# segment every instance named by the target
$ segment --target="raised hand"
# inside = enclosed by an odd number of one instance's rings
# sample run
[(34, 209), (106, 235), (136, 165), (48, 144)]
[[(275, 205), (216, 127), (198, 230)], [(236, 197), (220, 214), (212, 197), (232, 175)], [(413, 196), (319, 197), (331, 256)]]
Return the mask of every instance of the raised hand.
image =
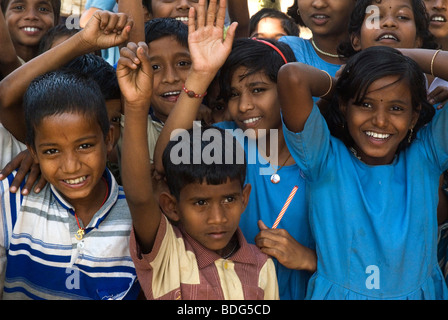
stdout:
[(149, 108), (153, 85), (153, 74), (152, 67), (149, 60), (148, 53), (148, 45), (144, 42), (139, 42), (138, 45), (130, 41), (126, 47), (123, 47), (120, 51), (120, 57), (117, 66), (117, 76), (120, 88), (121, 91), (125, 99), (125, 108), (129, 105), (142, 106)]
[(225, 61), (231, 51), (237, 25), (237, 22), (232, 23), (228, 29), (224, 38), (224, 26), (226, 6), (226, 0), (221, 0), (219, 4), (219, 9), (217, 12), (217, 0), (210, 0), (207, 12), (206, 9), (205, 0), (200, 0), (197, 14), (193, 8), (190, 8), (189, 17), (189, 35), (188, 39), (189, 47), (192, 59), (192, 68), (199, 73), (204, 72), (211, 73), (216, 73)]
[(133, 20), (123, 13), (114, 13), (107, 11), (98, 10), (96, 11), (80, 34), (81, 34), (83, 42), (94, 51), (100, 49), (104, 49), (122, 44), (129, 39), (129, 35), (133, 24)]

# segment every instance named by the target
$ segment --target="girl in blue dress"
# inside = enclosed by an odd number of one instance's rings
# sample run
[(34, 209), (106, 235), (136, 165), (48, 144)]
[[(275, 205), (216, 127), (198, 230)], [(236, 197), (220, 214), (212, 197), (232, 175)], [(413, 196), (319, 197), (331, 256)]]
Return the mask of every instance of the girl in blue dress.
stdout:
[[(281, 103), (285, 137), (292, 155), (304, 174), (309, 192), (310, 222), (316, 242), (317, 270), (310, 280), (307, 295), (308, 299), (448, 299), (448, 290), (437, 262), (437, 192), (439, 177), (448, 167), (448, 142), (446, 135), (448, 116), (446, 108), (434, 116), (435, 110), (427, 100), (424, 72), (448, 79), (448, 52), (420, 49), (401, 49), (407, 56), (392, 48), (380, 46), (365, 49), (350, 59), (336, 82), (325, 72), (300, 63), (291, 63), (281, 68), (278, 77), (279, 96)], [(330, 108), (331, 112), (325, 120), (313, 101), (312, 96), (332, 97)]]

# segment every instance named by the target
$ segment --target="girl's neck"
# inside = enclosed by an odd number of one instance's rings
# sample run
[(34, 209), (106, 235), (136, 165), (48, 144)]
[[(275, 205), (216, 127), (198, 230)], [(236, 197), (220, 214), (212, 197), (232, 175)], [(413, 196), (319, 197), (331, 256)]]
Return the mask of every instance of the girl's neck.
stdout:
[(337, 50), (338, 45), (341, 41), (346, 40), (345, 36), (336, 37), (332, 37), (326, 36), (325, 37), (314, 34), (310, 41), (312, 44), (314, 49), (320, 58), (327, 62), (335, 64), (343, 64), (343, 62), (339, 56)]
[[(294, 164), (295, 162), (291, 156), (290, 158), (290, 153), (285, 141), (282, 128), (277, 130), (278, 135), (277, 144), (276, 148), (270, 144), (270, 134), (267, 134), (265, 138), (266, 140), (266, 146), (265, 150), (262, 145), (257, 140), (257, 148), (260, 155), (268, 161), (272, 165), (278, 166), (281, 164), (288, 166)], [(271, 154), (276, 152), (276, 160), (275, 158), (275, 154)]]

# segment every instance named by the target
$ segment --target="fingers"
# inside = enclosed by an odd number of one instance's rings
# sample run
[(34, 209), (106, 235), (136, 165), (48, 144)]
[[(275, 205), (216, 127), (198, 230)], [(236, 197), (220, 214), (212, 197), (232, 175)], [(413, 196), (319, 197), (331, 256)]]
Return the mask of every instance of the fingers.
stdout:
[(100, 30), (102, 30), (104, 34), (109, 34), (114, 33), (118, 35), (123, 33), (128, 34), (133, 25), (133, 21), (126, 14), (122, 13), (114, 13), (107, 11), (97, 10), (94, 15), (94, 18), (99, 21), (99, 26)]
[(121, 48), (120, 51), (120, 57), (117, 64), (117, 70), (124, 68), (136, 69), (141, 62), (137, 55), (137, 48), (138, 48), (137, 44), (133, 43), (134, 42), (129, 42), (126, 47)]

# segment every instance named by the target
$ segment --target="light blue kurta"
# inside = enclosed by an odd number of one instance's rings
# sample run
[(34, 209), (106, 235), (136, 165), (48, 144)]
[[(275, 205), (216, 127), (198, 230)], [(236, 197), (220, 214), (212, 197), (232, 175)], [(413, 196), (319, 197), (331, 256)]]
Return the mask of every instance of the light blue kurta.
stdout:
[(310, 220), (311, 228), (316, 241), (318, 267), (309, 284), (307, 298), (312, 299), (448, 299), (448, 291), (437, 262), (437, 222), (436, 211), (438, 200), (438, 183), (441, 173), (448, 168), (448, 140), (445, 135), (448, 125), (448, 108), (438, 114), (429, 125), (419, 131), (416, 140), (389, 165), (369, 166), (358, 160), (340, 140), (330, 135), (327, 124), (315, 105), (301, 134), (290, 132), (284, 124), (284, 134), (292, 155), (305, 175), (309, 192)]

